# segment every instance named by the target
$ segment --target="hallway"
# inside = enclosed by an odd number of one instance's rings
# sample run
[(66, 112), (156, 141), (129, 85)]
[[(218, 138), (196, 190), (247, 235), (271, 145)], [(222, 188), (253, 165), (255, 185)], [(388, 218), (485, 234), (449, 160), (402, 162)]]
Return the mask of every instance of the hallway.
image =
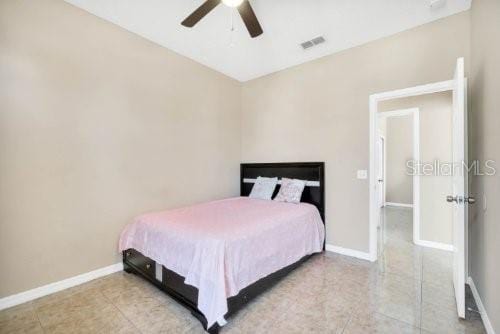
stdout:
[[(468, 310), (466, 315), (467, 320), (458, 320), (456, 313), (456, 308), (453, 285), (453, 253), (436, 249), (418, 246), (413, 243), (412, 208), (384, 207), (382, 211), (381, 225), (378, 231), (379, 253), (378, 266), (380, 273), (404, 277), (413, 281), (413, 291), (407, 291), (416, 297), (412, 306), (402, 302), (398, 304), (401, 318), (414, 323), (420, 323), (422, 328), (438, 333), (485, 333), (479, 314)], [(467, 308), (477, 309), (469, 289), (467, 286), (466, 297)]]

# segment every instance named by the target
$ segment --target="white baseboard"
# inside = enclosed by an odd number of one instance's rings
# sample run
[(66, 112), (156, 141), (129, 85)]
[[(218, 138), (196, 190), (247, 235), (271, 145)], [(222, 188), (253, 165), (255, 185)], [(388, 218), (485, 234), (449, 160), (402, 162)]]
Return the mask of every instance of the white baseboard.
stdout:
[(402, 207), (413, 208), (413, 204), (398, 203), (394, 202), (385, 202), (385, 206), (391, 206)]
[(325, 247), (327, 251), (328, 251), (336, 253), (343, 255), (349, 256), (360, 259), (371, 261), (376, 261), (376, 259), (372, 259), (370, 253), (355, 250), (341, 247), (332, 245), (327, 243)]
[(1, 310), (27, 302), (53, 293), (76, 286), (107, 275), (123, 270), (123, 265), (121, 262), (109, 266), (66, 279), (46, 285), (10, 296), (5, 297), (0, 299), (0, 310)]
[(468, 277), (468, 283), (472, 291), (476, 304), (481, 315), (482, 320), (486, 330), (487, 334), (495, 334), (495, 331), (490, 321), (487, 313), (478, 291), (476, 287), (472, 278), (473, 277)]
[(431, 241), (421, 240), (415, 240), (415, 244), (416, 244), (420, 246), (438, 249), (446, 251), (453, 251), (454, 248), (453, 245), (442, 243), (435, 242)]

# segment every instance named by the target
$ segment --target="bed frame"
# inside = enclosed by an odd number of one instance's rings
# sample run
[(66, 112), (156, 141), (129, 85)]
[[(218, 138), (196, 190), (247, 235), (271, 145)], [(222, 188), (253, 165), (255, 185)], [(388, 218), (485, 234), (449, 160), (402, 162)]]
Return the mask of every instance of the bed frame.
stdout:
[[(308, 181), (304, 190), (301, 201), (315, 205), (318, 209), (324, 223), (324, 203), (325, 199), (324, 192), (324, 162), (306, 162), (302, 163), (259, 163), (241, 164), (240, 173), (240, 196), (248, 196), (257, 176), (272, 177), (283, 177), (300, 179)], [(190, 310), (192, 315), (196, 317), (210, 334), (217, 334), (220, 328), (217, 323), (207, 329), (207, 321), (203, 314), (197, 309), (198, 289), (184, 283), (185, 278), (164, 267), (132, 248), (123, 252), (123, 258), (124, 270), (128, 273), (134, 273), (146, 279)], [(238, 295), (228, 298), (228, 312), (224, 318), (228, 319), (250, 301), (273, 286), (311, 256), (306, 256), (297, 262), (261, 279), (240, 291)], [(278, 186), (273, 197), (278, 193)]]

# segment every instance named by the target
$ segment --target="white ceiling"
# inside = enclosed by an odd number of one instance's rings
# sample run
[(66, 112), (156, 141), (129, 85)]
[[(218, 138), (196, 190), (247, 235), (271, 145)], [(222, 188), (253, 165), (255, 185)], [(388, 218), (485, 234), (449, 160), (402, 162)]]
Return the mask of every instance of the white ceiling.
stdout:
[[(240, 81), (246, 81), (327, 55), (417, 26), (447, 16), (470, 9), (471, 0), (441, 0), (435, 8), (430, 7), (431, 0), (250, 0), (264, 31), (263, 35), (254, 39), (250, 38), (242, 20), (234, 9), (221, 5), (209, 14), (192, 29), (181, 26), (180, 22), (205, 0), (65, 0), (68, 2), (128, 30)], [(321, 35), (326, 38), (326, 43), (305, 51), (298, 45), (302, 42)], [(233, 11), (235, 31), (231, 33), (231, 15)]]

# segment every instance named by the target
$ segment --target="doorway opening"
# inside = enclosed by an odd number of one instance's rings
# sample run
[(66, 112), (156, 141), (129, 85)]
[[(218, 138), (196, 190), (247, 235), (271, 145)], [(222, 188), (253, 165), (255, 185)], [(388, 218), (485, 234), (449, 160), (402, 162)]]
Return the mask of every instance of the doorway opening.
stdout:
[[(387, 101), (396, 99), (422, 96), (436, 93), (449, 92), (452, 96), (451, 121), (451, 158), (449, 162), (453, 166), (451, 175), (452, 183), (450, 195), (441, 197), (435, 201), (445, 202), (446, 200), (455, 202), (450, 204), (452, 221), (451, 244), (451, 272), (452, 288), (458, 316), (464, 319), (465, 315), (465, 284), (467, 275), (466, 270), (466, 251), (467, 243), (466, 236), (467, 226), (466, 205), (468, 201), (467, 190), (467, 174), (463, 167), (467, 165), (466, 154), (466, 94), (465, 96), (466, 86), (464, 66), (464, 58), (457, 59), (454, 78), (451, 80), (370, 95), (370, 227), (369, 231), (370, 239), (370, 259), (375, 262), (379, 256), (378, 249), (380, 220), (386, 207), (382, 207), (380, 197), (381, 193), (378, 168), (381, 162), (376, 160), (380, 150), (380, 140), (378, 136), (380, 120), (378, 116), (381, 109), (381, 105)], [(418, 218), (414, 221), (422, 226), (421, 208), (416, 211)], [(415, 242), (421, 239), (421, 232), (423, 231), (420, 227), (413, 237)], [(412, 205), (415, 205), (415, 199), (420, 208), (422, 197), (417, 195), (413, 200)], [(436, 210), (431, 207), (424, 211), (432, 213)], [(423, 175), (420, 168), (416, 172), (417, 176)], [(425, 137), (432, 140), (433, 134), (431, 133)], [(413, 162), (420, 166), (422, 162), (418, 160)], [(455, 171), (455, 166), (461, 168), (460, 172)], [(389, 139), (385, 138), (386, 146)], [(423, 186), (420, 181), (418, 187)], [(429, 244), (425, 246), (433, 246)]]
[[(381, 208), (401, 208), (410, 209), (412, 217), (412, 233), (411, 238), (417, 245), (420, 240), (420, 175), (416, 173), (410, 174), (408, 169), (413, 162), (420, 161), (420, 108), (412, 108), (384, 111), (384, 109), (390, 109), (390, 105), (380, 107), (377, 116), (377, 130), (378, 150), (376, 154), (378, 178), (378, 195)], [(379, 232), (382, 227), (383, 214), (379, 222)]]

